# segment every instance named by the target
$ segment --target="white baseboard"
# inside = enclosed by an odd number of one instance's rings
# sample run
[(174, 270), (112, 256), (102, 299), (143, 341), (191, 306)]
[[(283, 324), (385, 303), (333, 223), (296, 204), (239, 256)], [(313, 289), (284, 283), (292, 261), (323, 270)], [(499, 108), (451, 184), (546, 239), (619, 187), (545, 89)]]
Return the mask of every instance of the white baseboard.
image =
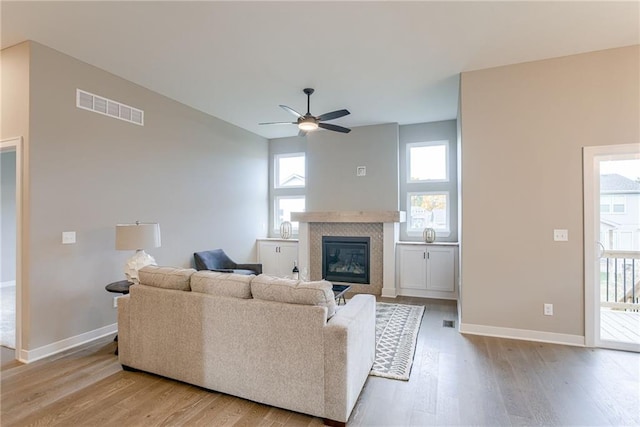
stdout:
[(499, 327), (482, 325), (459, 323), (459, 332), (469, 334), (514, 339), (541, 342), (577, 346), (585, 346), (585, 337), (576, 335), (555, 333), (549, 332)]
[(56, 342), (31, 350), (21, 350), (18, 360), (23, 363), (30, 363), (72, 348), (117, 332), (117, 323), (116, 323), (94, 330), (90, 331)]
[(0, 282), (0, 288), (11, 287), (15, 287), (16, 285), (16, 281), (14, 280), (10, 281), (8, 281)]

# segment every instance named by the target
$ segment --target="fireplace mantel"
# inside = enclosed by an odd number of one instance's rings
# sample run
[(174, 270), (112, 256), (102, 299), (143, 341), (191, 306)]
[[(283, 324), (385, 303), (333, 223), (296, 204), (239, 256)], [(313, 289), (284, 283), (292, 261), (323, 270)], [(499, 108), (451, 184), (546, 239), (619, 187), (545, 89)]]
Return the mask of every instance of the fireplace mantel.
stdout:
[(303, 223), (398, 223), (406, 221), (406, 213), (403, 211), (329, 211), (325, 212), (291, 212), (291, 220)]
[(382, 284), (381, 295), (385, 297), (396, 297), (396, 291), (395, 279), (396, 243), (399, 238), (400, 223), (406, 221), (406, 212), (402, 211), (335, 211), (317, 212), (291, 212), (291, 221), (299, 221), (299, 237), (298, 256), (299, 268), (311, 271), (310, 229), (316, 226), (311, 224), (345, 223), (357, 224), (370, 223), (368, 224), (378, 223), (382, 224)]

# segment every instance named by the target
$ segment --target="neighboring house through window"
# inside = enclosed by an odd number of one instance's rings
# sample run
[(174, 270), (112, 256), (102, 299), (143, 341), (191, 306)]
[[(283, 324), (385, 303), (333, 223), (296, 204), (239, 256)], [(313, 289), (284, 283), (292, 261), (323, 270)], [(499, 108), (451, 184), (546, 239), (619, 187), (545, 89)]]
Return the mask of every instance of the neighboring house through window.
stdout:
[(406, 145), (406, 166), (407, 174), (406, 178), (407, 234), (411, 236), (421, 236), (425, 227), (434, 228), (439, 236), (448, 236), (450, 232), (450, 195), (449, 188), (450, 184), (449, 167), (449, 141), (412, 142)]
[[(273, 218), (272, 231), (277, 235), (279, 231), (281, 223), (285, 221), (291, 221), (291, 212), (301, 212), (305, 210), (306, 174), (306, 164), (305, 153), (287, 153), (274, 155), (273, 169), (274, 175), (272, 193)], [(299, 224), (296, 222), (292, 222), (293, 234), (297, 233)]]
[(600, 175), (600, 243), (608, 250), (631, 250), (636, 251), (640, 250), (640, 182), (615, 173), (605, 173)]

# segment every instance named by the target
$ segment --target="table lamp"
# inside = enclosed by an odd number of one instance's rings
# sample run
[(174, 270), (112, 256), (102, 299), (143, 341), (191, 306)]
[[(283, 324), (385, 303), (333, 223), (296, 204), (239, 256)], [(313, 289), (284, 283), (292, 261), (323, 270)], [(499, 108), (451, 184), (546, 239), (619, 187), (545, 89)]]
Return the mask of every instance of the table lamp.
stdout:
[(116, 250), (136, 250), (135, 254), (127, 260), (124, 270), (127, 280), (134, 283), (139, 283), (138, 270), (147, 265), (157, 265), (155, 259), (144, 251), (143, 249), (161, 247), (160, 228), (158, 223), (143, 223), (137, 222), (134, 224), (116, 224)]

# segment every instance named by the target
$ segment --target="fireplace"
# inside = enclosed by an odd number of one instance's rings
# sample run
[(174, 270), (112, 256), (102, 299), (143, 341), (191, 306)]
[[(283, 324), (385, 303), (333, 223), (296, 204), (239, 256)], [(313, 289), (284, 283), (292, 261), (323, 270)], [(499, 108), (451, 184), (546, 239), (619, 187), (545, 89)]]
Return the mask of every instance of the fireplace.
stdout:
[(370, 284), (370, 237), (322, 236), (322, 277), (326, 280), (333, 282), (339, 282), (363, 284)]

